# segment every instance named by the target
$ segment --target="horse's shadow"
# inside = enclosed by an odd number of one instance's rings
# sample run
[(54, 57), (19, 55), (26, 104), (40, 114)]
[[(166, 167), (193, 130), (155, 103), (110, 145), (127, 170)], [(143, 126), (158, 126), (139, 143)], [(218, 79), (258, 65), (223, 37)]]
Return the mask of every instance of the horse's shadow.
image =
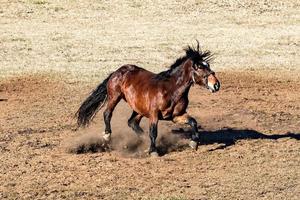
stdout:
[[(220, 144), (221, 145), (216, 148), (209, 151), (213, 151), (219, 149), (224, 149), (235, 144), (236, 144), (237, 141), (243, 140), (266, 139), (273, 140), (277, 140), (283, 138), (289, 138), (293, 139), (300, 140), (300, 134), (298, 133), (292, 133), (288, 132), (284, 134), (273, 134), (267, 135), (259, 132), (255, 130), (245, 129), (222, 128), (222, 129), (214, 131), (200, 131), (201, 138), (200, 139), (200, 145), (216, 144)], [(177, 129), (176, 130), (172, 130), (173, 133), (181, 137), (179, 138), (190, 139), (192, 134), (191, 130)], [(167, 147), (166, 149), (162, 149), (162, 154), (166, 154), (168, 151), (167, 148), (169, 149), (174, 149), (174, 148)], [(185, 149), (188, 145), (180, 145), (182, 146), (178, 146), (177, 150)]]

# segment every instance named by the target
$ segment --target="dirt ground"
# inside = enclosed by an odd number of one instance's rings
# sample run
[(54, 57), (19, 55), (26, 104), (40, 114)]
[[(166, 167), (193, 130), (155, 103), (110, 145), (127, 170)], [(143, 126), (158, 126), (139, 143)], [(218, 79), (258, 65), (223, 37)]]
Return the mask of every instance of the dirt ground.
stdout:
[[(76, 198), (133, 199), (146, 198), (171, 199), (297, 199), (300, 194), (300, 172), (299, 168), (300, 158), (299, 134), (300, 103), (299, 99), (300, 89), (295, 81), (271, 80), (258, 75), (254, 72), (220, 72), (219, 76), (222, 82), (222, 89), (219, 93), (211, 94), (207, 91), (198, 87), (193, 88), (190, 95), (191, 100), (189, 111), (202, 125), (202, 144), (197, 152), (188, 148), (189, 128), (166, 122), (160, 123), (159, 130), (160, 138), (158, 142), (164, 154), (161, 158), (149, 158), (144, 151), (147, 147), (148, 138), (138, 140), (126, 125), (126, 121), (130, 114), (130, 110), (124, 103), (119, 105), (113, 118), (113, 141), (117, 143), (111, 152), (97, 152), (100, 133), (103, 131), (101, 113), (90, 128), (75, 131), (75, 122), (72, 117), (81, 100), (87, 94), (89, 86), (83, 86), (76, 83), (66, 83), (55, 78), (31, 76), (19, 77), (1, 83), (1, 95), (9, 100), (1, 102), (1, 191), (1, 198), (26, 198), (30, 199), (43, 198), (51, 199), (64, 198), (72, 199)], [(94, 151), (81, 154), (70, 153), (70, 150), (80, 152), (82, 147)], [(148, 129), (147, 121), (143, 120), (143, 128)]]
[[(223, 199), (300, 199), (300, 83), (299, 56), (300, 26), (299, 3), (295, 1), (237, 1), (231, 0), (213, 1), (167, 1), (160, 5), (153, 1), (84, 1), (57, 1), (30, 0), (26, 1), (0, 1), (0, 199), (7, 199)], [(205, 89), (195, 86), (190, 93), (190, 103), (188, 111), (200, 123), (202, 136), (198, 152), (187, 147), (191, 128), (167, 122), (160, 122), (158, 144), (162, 155), (158, 158), (151, 158), (145, 151), (148, 147), (148, 127), (147, 118), (141, 122), (146, 134), (139, 139), (127, 126), (127, 120), (130, 115), (130, 108), (123, 102), (117, 107), (112, 120), (113, 137), (110, 149), (103, 152), (100, 134), (103, 130), (102, 112), (100, 111), (91, 126), (85, 129), (77, 129), (74, 115), (80, 104), (93, 88), (109, 73), (124, 63), (134, 63), (156, 72), (163, 70), (182, 54), (182, 48), (187, 44), (191, 44), (197, 37), (205, 47), (217, 54), (212, 66), (221, 82), (221, 90), (213, 95)]]

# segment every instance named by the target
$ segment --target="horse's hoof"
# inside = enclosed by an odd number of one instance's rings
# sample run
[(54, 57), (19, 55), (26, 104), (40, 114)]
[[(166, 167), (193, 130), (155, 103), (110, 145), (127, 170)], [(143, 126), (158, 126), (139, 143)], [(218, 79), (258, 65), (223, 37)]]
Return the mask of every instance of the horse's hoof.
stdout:
[(155, 152), (151, 152), (150, 155), (152, 157), (159, 157), (159, 154), (158, 153), (154, 151)]
[(189, 146), (193, 149), (197, 150), (198, 146), (198, 142), (192, 140), (189, 142)]
[(111, 134), (109, 133), (103, 133), (103, 136), (102, 136), (105, 141), (108, 142), (111, 140)]

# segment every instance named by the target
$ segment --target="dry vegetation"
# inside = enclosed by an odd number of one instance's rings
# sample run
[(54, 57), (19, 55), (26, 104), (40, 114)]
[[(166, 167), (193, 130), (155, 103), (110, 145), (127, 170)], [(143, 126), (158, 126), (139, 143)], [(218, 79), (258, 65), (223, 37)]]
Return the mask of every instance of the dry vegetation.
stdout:
[(0, 34), (1, 77), (18, 73), (50, 72), (57, 73), (63, 73), (65, 77), (72, 77), (89, 80), (93, 78), (98, 81), (104, 72), (112, 71), (125, 63), (136, 63), (154, 71), (159, 71), (161, 67), (168, 66), (181, 52), (183, 46), (193, 43), (196, 38), (203, 44), (203, 48), (211, 50), (216, 53), (214, 68), (219, 70), (236, 69), (285, 69), (291, 71), (295, 70), (299, 65), (299, 5), (296, 1), (265, 0), (261, 1), (237, 1), (233, 0), (213, 1), (166, 1), (162, 2), (150, 1), (58, 1), (36, 0), (25, 0), (23, 1), (10, 1), (1, 3), (0, 12), (1, 27)]
[[(298, 199), (300, 195), (300, 83), (300, 46), (300, 6), (298, 1), (209, 0), (165, 1), (98, 1), (94, 0), (82, 1), (18, 0), (9, 1), (0, 0), (0, 192), (0, 199), (212, 199)], [(150, 159), (144, 151), (148, 144), (147, 136), (138, 139), (127, 127), (126, 122), (131, 110), (124, 104), (119, 106), (113, 119), (113, 142), (109, 148), (102, 149), (99, 133), (103, 130), (101, 112), (90, 128), (77, 130), (73, 116), (80, 103), (94, 86), (109, 73), (126, 63), (136, 64), (153, 71), (161, 71), (181, 55), (183, 46), (194, 43), (195, 39), (199, 40), (204, 48), (215, 52), (215, 59), (212, 65), (221, 81), (222, 91), (213, 95), (197, 87), (192, 88), (189, 111), (202, 125), (202, 144), (196, 153), (186, 146), (190, 128), (162, 122), (159, 127), (159, 144), (164, 156)], [(147, 121), (143, 120), (141, 125), (147, 130)]]

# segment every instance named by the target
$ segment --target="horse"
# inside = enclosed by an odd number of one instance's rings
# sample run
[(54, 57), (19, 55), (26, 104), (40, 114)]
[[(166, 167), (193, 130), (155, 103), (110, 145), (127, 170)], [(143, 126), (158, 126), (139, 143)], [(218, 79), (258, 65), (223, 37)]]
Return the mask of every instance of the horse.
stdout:
[(149, 119), (149, 130), (150, 142), (149, 154), (153, 156), (159, 156), (156, 144), (156, 140), (158, 133), (158, 120), (165, 120), (176, 123), (191, 125), (192, 133), (190, 144), (192, 148), (197, 149), (200, 141), (200, 134), (198, 131), (197, 121), (186, 112), (189, 102), (188, 96), (191, 86), (197, 84), (205, 87), (212, 93), (217, 92), (220, 88), (220, 81), (215, 77), (215, 72), (211, 70), (210, 65), (213, 55), (210, 51), (202, 51), (197, 40), (197, 47), (188, 46), (184, 49), (185, 55), (179, 58), (172, 64), (168, 70), (156, 74), (135, 65), (127, 64), (122, 66), (107, 77), (102, 83), (97, 86), (83, 102), (76, 113), (78, 126), (88, 126), (98, 111), (106, 104), (106, 108), (103, 113), (105, 128), (103, 134), (103, 138), (108, 142), (110, 141), (112, 132), (111, 127), (111, 120), (113, 112), (116, 106), (122, 99), (129, 104), (133, 111), (128, 121), (128, 125), (136, 134), (140, 135), (143, 131), (139, 124), (142, 118), (145, 117)]

